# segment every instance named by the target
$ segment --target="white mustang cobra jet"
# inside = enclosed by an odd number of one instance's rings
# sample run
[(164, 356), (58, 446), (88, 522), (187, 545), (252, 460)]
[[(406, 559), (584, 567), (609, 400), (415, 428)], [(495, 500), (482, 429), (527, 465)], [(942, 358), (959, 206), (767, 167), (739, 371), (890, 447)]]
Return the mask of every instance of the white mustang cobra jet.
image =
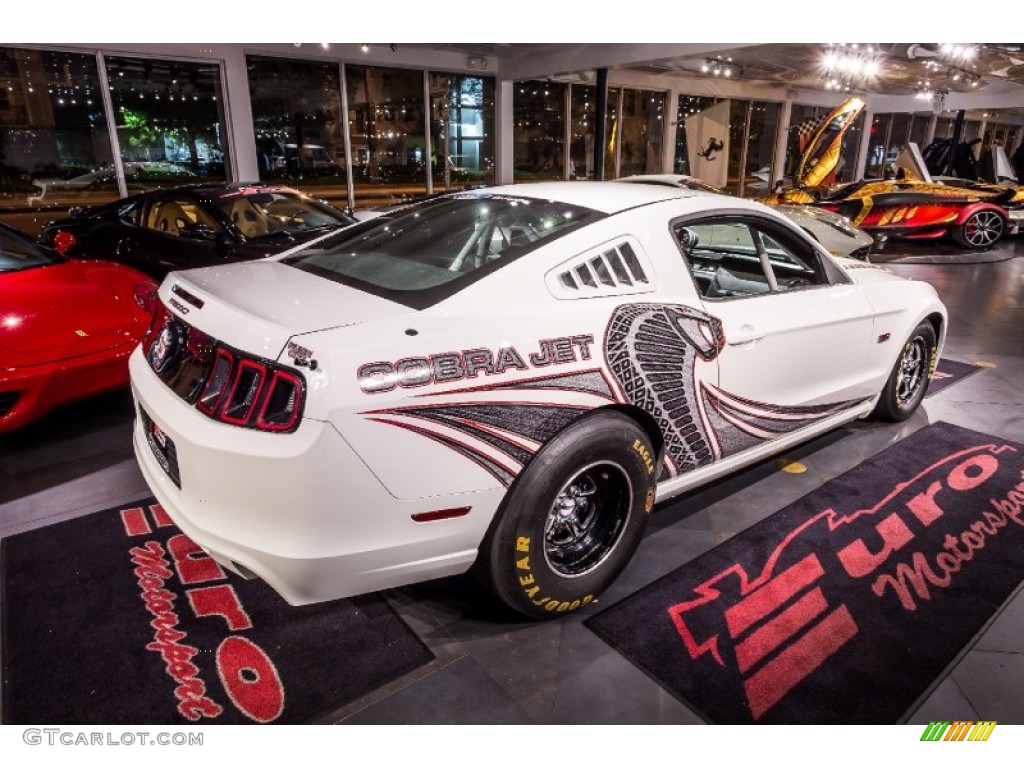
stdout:
[(463, 572), (476, 563), (501, 600), (530, 617), (553, 617), (589, 604), (618, 575), (636, 551), (652, 505), (854, 419), (873, 415), (894, 421), (908, 417), (922, 400), (946, 330), (946, 311), (932, 287), (862, 262), (834, 258), (796, 225), (764, 204), (656, 185), (563, 181), (485, 189), (428, 200), (360, 223), (268, 260), (170, 274), (159, 291), (162, 302), (146, 339), (130, 360), (138, 416), (134, 440), (138, 461), (153, 492), (174, 521), (218, 562), (244, 575), (258, 575), (294, 605), (326, 600)]

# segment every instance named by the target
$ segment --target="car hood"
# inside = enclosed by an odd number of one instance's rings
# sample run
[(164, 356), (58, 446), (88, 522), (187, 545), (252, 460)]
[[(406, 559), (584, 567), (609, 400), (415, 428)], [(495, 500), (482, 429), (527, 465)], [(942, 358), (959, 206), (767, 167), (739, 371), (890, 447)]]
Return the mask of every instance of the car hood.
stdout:
[(163, 303), (187, 323), (223, 342), (269, 359), (277, 359), (288, 340), (295, 335), (362, 323), (413, 312), (404, 306), (276, 261), (249, 262), (171, 273), (162, 284), (160, 294)]
[(3, 299), (0, 309), (0, 350), (17, 354), (22, 364), (39, 363), (79, 356), (111, 348), (139, 338), (145, 330), (145, 323), (130, 293), (115, 289), (103, 279), (110, 271), (124, 268), (69, 261), (0, 275)]

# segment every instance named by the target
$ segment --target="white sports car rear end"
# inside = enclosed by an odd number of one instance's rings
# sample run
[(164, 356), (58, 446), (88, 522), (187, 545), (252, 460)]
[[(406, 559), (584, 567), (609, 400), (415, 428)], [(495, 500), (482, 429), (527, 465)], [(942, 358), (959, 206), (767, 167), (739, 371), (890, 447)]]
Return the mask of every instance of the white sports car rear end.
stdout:
[(571, 182), (486, 189), (430, 200), (359, 224), (267, 261), (170, 274), (160, 290), (162, 307), (130, 367), (138, 410), (134, 447), (147, 482), (172, 519), (217, 561), (245, 575), (258, 575), (294, 604), (325, 600), (462, 572), (477, 561), (499, 597), (520, 612), (540, 618), (579, 609), (607, 587), (632, 556), (654, 503), (859, 417), (906, 418), (921, 402), (945, 332), (946, 312), (931, 286), (901, 279), (874, 265), (834, 259), (792, 222), (761, 204), (658, 186)]

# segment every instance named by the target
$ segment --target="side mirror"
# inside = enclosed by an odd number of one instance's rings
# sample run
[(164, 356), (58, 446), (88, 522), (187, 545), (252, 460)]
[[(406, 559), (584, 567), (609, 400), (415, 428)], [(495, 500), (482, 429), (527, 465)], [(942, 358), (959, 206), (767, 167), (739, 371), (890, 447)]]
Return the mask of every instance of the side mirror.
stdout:
[(193, 224), (190, 223), (179, 227), (178, 232), (179, 236), (190, 239), (201, 240), (211, 242), (221, 242), (223, 238), (222, 233), (218, 230), (210, 227), (206, 225), (197, 223)]

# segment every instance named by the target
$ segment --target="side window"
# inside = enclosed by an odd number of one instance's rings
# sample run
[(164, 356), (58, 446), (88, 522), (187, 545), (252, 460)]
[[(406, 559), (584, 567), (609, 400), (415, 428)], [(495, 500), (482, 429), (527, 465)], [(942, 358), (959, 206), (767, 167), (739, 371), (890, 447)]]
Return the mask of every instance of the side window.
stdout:
[(188, 198), (167, 198), (154, 201), (150, 203), (143, 217), (142, 226), (170, 235), (179, 236), (183, 228), (198, 224), (214, 230), (220, 229), (215, 221), (192, 200)]
[(813, 252), (801, 254), (796, 248), (783, 245), (779, 240), (765, 232), (758, 230), (759, 234), (775, 278), (777, 290), (782, 291), (829, 283), (823, 272), (817, 266), (817, 261)]
[(715, 300), (737, 298), (831, 284), (814, 251), (782, 230), (777, 230), (768, 223), (738, 219), (723, 219), (709, 222), (682, 223), (674, 225), (673, 232), (685, 256), (698, 290), (704, 299)]
[(771, 289), (771, 284), (762, 264), (754, 234), (746, 223), (738, 221), (698, 223), (675, 227), (675, 234), (688, 259), (695, 282), (703, 297), (710, 299), (722, 299), (768, 293)]

